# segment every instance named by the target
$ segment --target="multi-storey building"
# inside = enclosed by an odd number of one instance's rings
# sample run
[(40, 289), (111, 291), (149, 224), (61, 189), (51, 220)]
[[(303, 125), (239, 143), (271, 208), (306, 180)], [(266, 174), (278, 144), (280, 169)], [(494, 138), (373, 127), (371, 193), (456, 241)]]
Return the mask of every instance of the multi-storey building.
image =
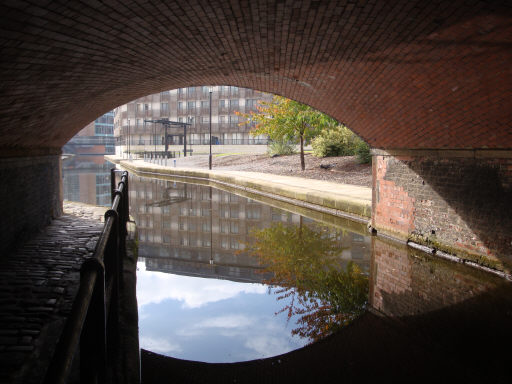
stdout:
[[(188, 145), (204, 145), (209, 144), (210, 117), (210, 95), (211, 97), (211, 118), (212, 144), (230, 145), (253, 144), (267, 144), (267, 136), (254, 137), (249, 135), (251, 126), (247, 124), (239, 125), (240, 119), (236, 112), (246, 113), (256, 110), (256, 106), (259, 100), (270, 100), (272, 96), (258, 91), (230, 86), (201, 86), (176, 89), (142, 97), (119, 107), (115, 110), (114, 131), (120, 146), (119, 151), (126, 152), (128, 144), (132, 152), (151, 150), (156, 146), (160, 151), (164, 143), (164, 130), (162, 124), (144, 121), (165, 119), (176, 122), (188, 123), (186, 137)], [(183, 143), (184, 129), (180, 127), (170, 129), (168, 143), (178, 145)]]
[(67, 153), (83, 155), (90, 155), (115, 154), (114, 123), (114, 111), (111, 111), (99, 117), (94, 121), (90, 123), (86, 126), (72, 138), (69, 141), (63, 148), (63, 152)]

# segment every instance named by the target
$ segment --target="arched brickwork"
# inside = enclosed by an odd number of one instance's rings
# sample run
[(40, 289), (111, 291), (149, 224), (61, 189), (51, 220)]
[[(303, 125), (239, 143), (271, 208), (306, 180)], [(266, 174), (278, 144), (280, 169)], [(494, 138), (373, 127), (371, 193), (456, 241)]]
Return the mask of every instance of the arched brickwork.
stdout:
[(99, 115), (116, 106), (140, 96), (187, 85), (230, 84), (278, 93), (309, 104), (343, 121), (377, 148), (512, 148), (512, 23), (510, 3), (506, 1), (466, 1), (378, 0), (373, 2), (280, 0), (276, 1), (165, 1), (161, 0), (36, 2), (3, 1), (0, 10), (1, 41), (0, 143), (4, 156), (18, 149), (59, 148), (77, 131)]
[(60, 211), (58, 163), (61, 146), (85, 125), (103, 113), (132, 99), (167, 89), (195, 85), (236, 85), (280, 94), (316, 107), (345, 123), (376, 148), (387, 150), (374, 157), (372, 225), (381, 233), (434, 245), (446, 251), (468, 252), (493, 259), (492, 266), (512, 270), (512, 188), (512, 9), (509, 1), (458, 0), (448, 1), (398, 0), (353, 1), (279, 0), (204, 1), (188, 0), (29, 1), (9, 0), (0, 5), (1, 52), (0, 99), (0, 197), (5, 207), (0, 221), (1, 245), (15, 244), (21, 233), (41, 227)]

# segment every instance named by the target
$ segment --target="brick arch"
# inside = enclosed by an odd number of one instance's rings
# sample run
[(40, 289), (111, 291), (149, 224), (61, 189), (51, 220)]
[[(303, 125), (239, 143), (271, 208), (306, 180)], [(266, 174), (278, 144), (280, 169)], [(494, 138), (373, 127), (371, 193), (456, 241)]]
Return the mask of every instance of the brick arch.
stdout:
[(380, 148), (512, 148), (512, 35), (511, 10), (506, 1), (477, 1), (427, 2), (419, 0), (376, 1), (371, 4), (346, 1), (250, 1), (246, 2), (210, 1), (134, 1), (127, 5), (121, 0), (108, 2), (50, 2), (42, 7), (22, 1), (2, 4), (0, 10), (2, 31), (2, 68), (0, 98), (0, 148), (14, 150), (59, 148), (84, 125), (109, 109), (146, 94), (189, 85), (228, 84), (277, 93), (307, 103), (346, 123), (373, 146)]

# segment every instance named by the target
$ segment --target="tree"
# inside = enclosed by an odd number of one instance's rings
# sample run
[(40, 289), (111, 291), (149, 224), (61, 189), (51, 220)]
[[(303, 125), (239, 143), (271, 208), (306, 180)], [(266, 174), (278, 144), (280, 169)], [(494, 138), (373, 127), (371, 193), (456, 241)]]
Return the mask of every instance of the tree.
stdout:
[(274, 95), (271, 101), (260, 101), (257, 107), (257, 112), (243, 113), (236, 112), (247, 120), (239, 124), (255, 123), (255, 127), (249, 132), (254, 136), (264, 134), (269, 136), (273, 140), (287, 140), (300, 143), (300, 149), (301, 169), (305, 171), (304, 147), (305, 143), (315, 136), (322, 130), (337, 126), (338, 122), (334, 119), (306, 105), (280, 96)]
[(367, 301), (368, 289), (368, 278), (354, 262), (349, 262), (344, 270), (340, 265), (340, 255), (343, 249), (338, 241), (329, 236), (330, 232), (326, 227), (288, 226), (279, 223), (268, 228), (252, 231), (252, 240), (248, 245), (248, 250), (252, 255), (257, 256), (265, 267), (265, 272), (271, 272), (273, 277), (264, 282), (275, 287), (274, 292), (278, 295), (277, 299), (286, 303), (279, 313), (286, 312), (289, 319), (295, 315), (299, 316), (298, 322), (299, 326), (292, 331), (293, 334), (315, 341), (328, 335), (346, 325), (363, 312)]

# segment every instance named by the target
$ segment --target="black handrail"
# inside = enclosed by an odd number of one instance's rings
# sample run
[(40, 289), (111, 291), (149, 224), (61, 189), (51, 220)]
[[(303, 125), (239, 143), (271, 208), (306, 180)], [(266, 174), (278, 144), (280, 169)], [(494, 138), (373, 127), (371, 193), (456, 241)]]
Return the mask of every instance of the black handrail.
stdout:
[(122, 283), (123, 257), (125, 253), (126, 224), (129, 219), (128, 184), (128, 173), (124, 171), (116, 190), (115, 174), (122, 171), (111, 169), (112, 207), (105, 214), (105, 224), (97, 243), (93, 257), (84, 261), (81, 268), (80, 283), (75, 300), (45, 377), (44, 384), (64, 384), (69, 377), (75, 353), (80, 344), (80, 383), (98, 383), (115, 382), (120, 373), (117, 369), (120, 365), (118, 359), (121, 354), (119, 350), (119, 290)]

